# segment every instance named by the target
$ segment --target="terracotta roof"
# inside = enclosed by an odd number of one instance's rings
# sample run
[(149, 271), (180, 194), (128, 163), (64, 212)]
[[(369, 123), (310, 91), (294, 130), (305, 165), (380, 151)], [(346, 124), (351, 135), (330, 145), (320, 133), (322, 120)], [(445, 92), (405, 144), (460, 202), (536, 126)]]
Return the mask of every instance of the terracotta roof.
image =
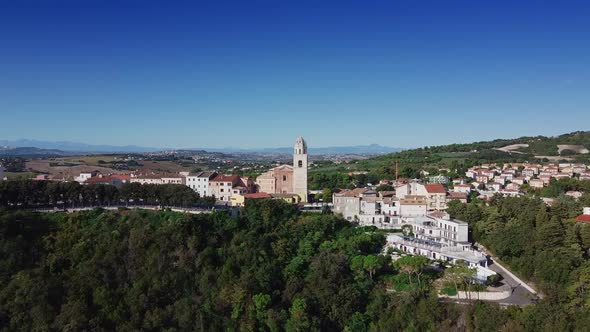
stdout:
[(249, 199), (256, 199), (267, 198), (271, 198), (271, 195), (267, 193), (263, 192), (258, 192), (260, 193), (253, 193), (243, 194), (244, 198)]
[(109, 176), (105, 176), (103, 177), (93, 177), (86, 180), (86, 183), (89, 184), (109, 183), (110, 183), (117, 178)]
[(111, 177), (122, 180), (130, 180), (130, 175), (128, 174), (113, 174)]
[(216, 182), (235, 182), (239, 180), (241, 178), (237, 175), (225, 175), (222, 174), (218, 175), (214, 178), (209, 181)]
[(424, 185), (425, 188), (428, 193), (446, 193), (446, 191), (443, 185), (441, 184), (428, 184)]
[(203, 178), (207, 178), (211, 179), (213, 176), (217, 175), (217, 173), (213, 171), (200, 171), (202, 172), (193, 173), (189, 173), (189, 176), (195, 177), (194, 176)]
[(438, 210), (432, 211), (434, 212), (429, 213), (429, 216), (431, 216), (435, 218), (442, 218), (446, 216), (447, 214), (448, 213)]
[(394, 197), (386, 197), (388, 198), (384, 198), (383, 197), (382, 202), (386, 204), (391, 204), (393, 202), (398, 201), (400, 200)]
[(468, 198), (467, 194), (460, 192), (450, 192), (449, 195), (450, 198), (453, 199), (466, 199)]
[(581, 215), (576, 218), (576, 221), (585, 222), (590, 222), (590, 215)]
[(340, 196), (349, 197), (358, 197), (359, 195), (364, 193), (370, 189), (364, 188), (356, 188), (351, 190), (345, 191), (339, 194)]

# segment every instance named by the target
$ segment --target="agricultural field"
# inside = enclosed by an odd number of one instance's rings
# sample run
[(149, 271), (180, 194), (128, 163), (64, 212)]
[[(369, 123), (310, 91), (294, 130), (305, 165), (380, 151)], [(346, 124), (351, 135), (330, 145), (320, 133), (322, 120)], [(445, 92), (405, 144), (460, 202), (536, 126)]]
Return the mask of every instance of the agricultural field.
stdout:
[(104, 174), (114, 174), (129, 173), (137, 169), (143, 169), (151, 171), (155, 173), (177, 173), (183, 171), (190, 171), (199, 165), (191, 165), (192, 167), (183, 166), (173, 161), (124, 160), (125, 156), (101, 155), (95, 156), (79, 156), (59, 158), (37, 159), (27, 160), (25, 168), (30, 174), (37, 173), (48, 174), (55, 178), (73, 179), (75, 177), (84, 172), (98, 171)]

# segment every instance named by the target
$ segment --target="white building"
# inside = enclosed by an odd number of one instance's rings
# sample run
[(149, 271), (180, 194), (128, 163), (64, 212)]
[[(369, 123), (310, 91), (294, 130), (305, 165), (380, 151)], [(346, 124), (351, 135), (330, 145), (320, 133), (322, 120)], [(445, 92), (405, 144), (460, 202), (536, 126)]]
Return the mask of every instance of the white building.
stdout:
[(186, 177), (186, 185), (198, 193), (200, 197), (212, 196), (209, 183), (218, 173), (211, 171), (207, 171), (205, 172), (201, 172), (194, 174), (188, 174)]
[(155, 175), (144, 175), (142, 176), (131, 177), (130, 179), (130, 183), (139, 183), (143, 185), (144, 184), (163, 184), (163, 182), (161, 176)]
[(414, 181), (409, 183), (395, 187), (396, 197), (403, 200), (407, 196), (422, 196), (426, 197), (427, 201), (427, 210), (442, 210), (446, 209), (446, 205), (447, 201), (446, 196), (446, 190), (443, 185), (439, 184), (428, 184), (424, 185), (420, 183)]
[(181, 175), (168, 175), (170, 176), (165, 176), (161, 177), (162, 183), (163, 184), (185, 184), (185, 177)]
[(435, 183), (446, 184), (450, 181), (449, 177), (441, 175), (436, 175), (438, 176), (429, 176), (428, 179), (428, 183)]
[(351, 221), (358, 221), (361, 210), (361, 200), (365, 192), (370, 190), (366, 188), (357, 188), (350, 190), (345, 190), (339, 193), (333, 193), (333, 212), (337, 214), (341, 214), (344, 219)]
[(425, 196), (411, 195), (407, 195), (403, 198), (399, 199), (400, 212), (399, 213), (401, 216), (408, 217), (425, 216), (427, 212), (427, 208), (428, 202)]
[(539, 189), (543, 188), (545, 184), (543, 180), (539, 179), (531, 179), (529, 182), (530, 187), (533, 188)]
[(468, 240), (468, 224), (462, 221), (449, 218), (448, 213), (441, 216), (427, 216), (412, 218), (402, 218), (402, 225), (408, 225), (411, 229), (411, 234), (389, 234), (387, 237), (387, 246), (395, 248), (412, 255), (421, 255), (434, 260), (441, 260), (456, 264), (456, 263), (463, 262), (469, 266), (478, 268), (478, 276), (481, 275), (483, 280), (494, 272), (487, 269), (487, 257), (480, 252), (473, 249), (471, 244)]
[(486, 183), (486, 187), (488, 190), (499, 191), (502, 189), (502, 185), (500, 183), (496, 182)]
[(472, 187), (470, 184), (456, 184), (453, 189), (452, 191), (457, 192), (464, 193), (469, 195), (471, 193)]
[(347, 220), (358, 223), (365, 226), (375, 226), (379, 228), (399, 228), (399, 221), (400, 209), (399, 200), (394, 197), (382, 197), (375, 192), (367, 188), (356, 188), (358, 189), (348, 190), (333, 194), (333, 212), (341, 215)]
[(80, 173), (80, 175), (73, 180), (79, 183), (84, 183), (89, 179), (94, 176), (97, 176), (98, 172), (97, 171), (91, 172)]

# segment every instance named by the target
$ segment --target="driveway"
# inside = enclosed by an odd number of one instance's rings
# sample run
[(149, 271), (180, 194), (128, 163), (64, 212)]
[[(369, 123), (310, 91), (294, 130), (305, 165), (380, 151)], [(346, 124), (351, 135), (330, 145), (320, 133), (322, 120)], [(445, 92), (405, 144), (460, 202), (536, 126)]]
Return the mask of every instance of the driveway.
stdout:
[(506, 305), (512, 305), (523, 306), (534, 303), (538, 296), (534, 293), (530, 291), (526, 288), (518, 281), (513, 278), (492, 261), (488, 267), (488, 268), (502, 276), (503, 280), (500, 282), (503, 284), (495, 289), (502, 290), (512, 290), (512, 295), (505, 299), (494, 301), (495, 302)]

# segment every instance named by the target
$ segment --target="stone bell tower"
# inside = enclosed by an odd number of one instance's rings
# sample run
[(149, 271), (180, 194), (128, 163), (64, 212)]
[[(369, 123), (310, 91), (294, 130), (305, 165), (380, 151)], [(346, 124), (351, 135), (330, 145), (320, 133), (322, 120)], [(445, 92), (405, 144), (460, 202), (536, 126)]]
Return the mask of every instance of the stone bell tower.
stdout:
[(301, 197), (302, 202), (307, 202), (308, 193), (307, 180), (308, 162), (307, 145), (304, 139), (300, 135), (297, 139), (294, 146), (293, 165), (293, 192)]

